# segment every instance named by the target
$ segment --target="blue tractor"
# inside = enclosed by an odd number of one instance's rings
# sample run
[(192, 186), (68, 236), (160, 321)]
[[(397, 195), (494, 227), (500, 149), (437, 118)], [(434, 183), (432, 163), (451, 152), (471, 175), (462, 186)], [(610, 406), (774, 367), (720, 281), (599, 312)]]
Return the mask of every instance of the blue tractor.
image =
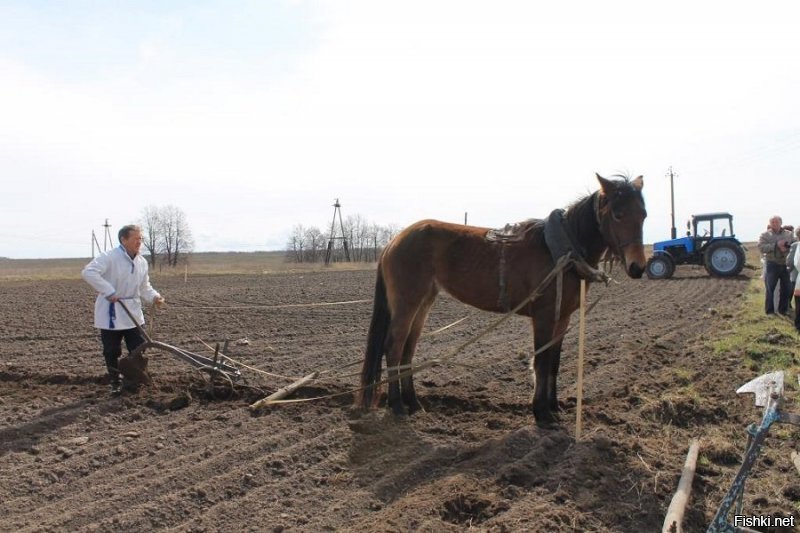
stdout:
[(649, 279), (669, 279), (674, 273), (677, 264), (703, 265), (711, 276), (726, 277), (738, 275), (745, 265), (745, 250), (733, 231), (732, 215), (728, 213), (711, 213), (707, 214), (693, 215), (687, 223), (687, 231), (684, 237), (654, 243), (652, 256), (646, 266), (646, 273)]

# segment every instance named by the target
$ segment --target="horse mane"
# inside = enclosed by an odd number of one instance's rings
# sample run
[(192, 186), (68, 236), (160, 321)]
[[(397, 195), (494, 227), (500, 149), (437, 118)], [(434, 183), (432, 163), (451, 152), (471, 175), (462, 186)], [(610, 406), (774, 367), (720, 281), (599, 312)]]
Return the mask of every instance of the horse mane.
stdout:
[[(586, 195), (569, 204), (565, 210), (565, 220), (570, 232), (579, 242), (590, 243), (592, 248), (598, 248), (597, 245), (602, 243), (602, 248), (594, 251), (600, 256), (605, 252), (606, 246), (600, 237), (600, 230), (597, 223), (599, 215), (594, 210), (601, 205), (596, 201), (601, 192), (601, 188), (591, 193)], [(628, 174), (613, 174), (609, 179), (613, 179), (617, 185), (617, 190), (613, 198), (606, 199), (612, 203), (621, 202), (626, 203), (632, 195), (642, 194), (632, 186), (632, 178)]]

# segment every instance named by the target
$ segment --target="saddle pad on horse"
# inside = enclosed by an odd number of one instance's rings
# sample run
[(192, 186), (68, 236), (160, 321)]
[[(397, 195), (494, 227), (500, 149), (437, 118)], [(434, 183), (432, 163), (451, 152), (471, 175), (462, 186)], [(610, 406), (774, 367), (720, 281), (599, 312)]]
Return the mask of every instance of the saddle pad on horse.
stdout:
[(506, 224), (504, 228), (492, 229), (488, 230), (484, 238), (490, 242), (504, 243), (521, 242), (529, 231), (535, 227), (544, 223), (544, 220), (534, 219), (528, 219), (521, 222), (510, 224)]

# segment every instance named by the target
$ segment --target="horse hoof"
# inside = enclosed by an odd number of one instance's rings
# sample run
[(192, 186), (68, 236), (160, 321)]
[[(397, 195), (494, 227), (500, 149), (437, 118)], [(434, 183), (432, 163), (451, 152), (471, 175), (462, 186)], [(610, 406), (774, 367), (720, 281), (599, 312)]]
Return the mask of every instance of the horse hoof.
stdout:
[(398, 406), (390, 407), (390, 411), (393, 416), (398, 417), (405, 417), (409, 414), (406, 410), (406, 408), (402, 405)]
[(538, 427), (543, 428), (550, 429), (558, 426), (559, 419), (557, 415), (550, 411), (546, 411), (538, 414), (534, 413), (535, 422)]
[(423, 411), (424, 413), (424, 409), (422, 406), (419, 402), (416, 401), (408, 405), (408, 415), (412, 415), (417, 412), (419, 411)]
[(560, 426), (557, 420), (553, 419), (547, 420), (542, 420), (536, 419), (536, 426), (541, 429), (548, 430), (554, 430), (559, 428)]

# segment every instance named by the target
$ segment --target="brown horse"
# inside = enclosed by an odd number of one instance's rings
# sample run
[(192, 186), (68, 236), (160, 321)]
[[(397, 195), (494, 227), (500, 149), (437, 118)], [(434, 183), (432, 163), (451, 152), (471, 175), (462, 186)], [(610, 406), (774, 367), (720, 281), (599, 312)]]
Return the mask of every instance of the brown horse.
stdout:
[[(580, 199), (564, 210), (555, 210), (546, 221), (530, 221), (517, 239), (497, 242), (487, 240), (488, 229), (429, 220), (420, 221), (408, 227), (392, 240), (382, 253), (378, 264), (373, 311), (362, 370), (359, 404), (366, 409), (376, 406), (381, 377), (382, 355), (386, 355), (389, 378), (399, 375), (398, 365), (410, 365), (429, 310), (440, 290), (444, 290), (462, 302), (486, 311), (506, 312), (526, 300), (553, 269), (557, 259), (567, 253), (574, 259), (563, 273), (560, 312), (556, 315), (557, 283), (549, 283), (535, 302), (523, 306), (517, 313), (533, 320), (535, 350), (556, 339), (551, 346), (534, 358), (535, 389), (532, 409), (538, 424), (552, 424), (558, 409), (556, 386), (562, 343), (560, 336), (566, 331), (572, 312), (579, 308), (580, 277), (596, 280), (598, 262), (609, 249), (620, 259), (629, 277), (640, 278), (644, 270), (645, 258), (642, 241), (642, 227), (646, 214), (642, 193), (643, 177), (610, 180), (597, 175), (601, 188), (592, 194)], [(389, 382), (388, 405), (396, 415), (411, 414), (421, 408), (415, 392), (412, 375)]]

